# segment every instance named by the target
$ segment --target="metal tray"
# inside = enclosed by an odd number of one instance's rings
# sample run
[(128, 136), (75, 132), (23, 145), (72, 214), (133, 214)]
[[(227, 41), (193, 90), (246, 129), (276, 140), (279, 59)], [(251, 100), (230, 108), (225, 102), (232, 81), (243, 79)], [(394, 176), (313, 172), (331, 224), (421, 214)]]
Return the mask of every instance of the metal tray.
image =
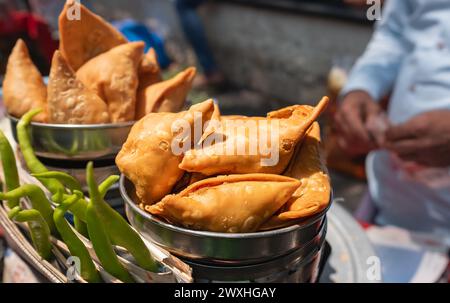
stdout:
[(343, 206), (339, 203), (334, 203), (327, 214), (328, 224), (328, 230), (326, 238), (327, 242), (331, 245), (332, 251), (321, 276), (320, 282), (327, 283), (377, 283), (382, 282), (382, 279), (378, 281), (369, 279), (367, 274), (370, 267), (369, 258), (378, 257), (373, 247), (361, 226)]
[[(135, 121), (129, 122), (110, 124), (88, 124), (84, 125), (78, 124), (52, 124), (32, 122), (30, 126), (32, 145), (37, 156), (53, 159), (72, 160), (113, 159), (117, 154), (126, 140)], [(16, 117), (8, 116), (15, 141), (18, 143), (16, 127), (19, 120)]]
[(130, 222), (142, 236), (178, 256), (206, 264), (255, 264), (284, 255), (303, 246), (316, 237), (324, 227), (326, 212), (328, 208), (300, 223), (280, 229), (250, 233), (222, 233), (192, 230), (170, 224), (142, 210), (130, 197), (129, 193), (135, 192), (133, 184), (122, 175), (120, 181), (120, 191), (125, 203), (126, 214)]

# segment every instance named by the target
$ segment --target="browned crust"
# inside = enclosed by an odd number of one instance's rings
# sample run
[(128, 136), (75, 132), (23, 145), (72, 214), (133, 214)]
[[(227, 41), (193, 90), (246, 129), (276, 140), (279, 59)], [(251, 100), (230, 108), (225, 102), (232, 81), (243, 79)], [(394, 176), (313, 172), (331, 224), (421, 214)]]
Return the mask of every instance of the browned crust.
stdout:
[[(127, 42), (126, 38), (115, 28), (101, 17), (93, 13), (80, 3), (80, 12), (81, 20), (70, 20), (67, 18), (68, 14), (68, 9), (74, 5), (74, 0), (67, 0), (60, 14), (58, 19), (60, 35), (60, 42), (59, 49), (75, 72), (86, 62), (90, 59), (116, 46)], [(74, 35), (81, 36), (84, 40), (80, 41), (72, 36)], [(80, 51), (80, 54), (74, 55), (74, 50)], [(96, 39), (100, 39), (97, 41), (92, 41)]]
[(265, 181), (288, 182), (299, 182), (298, 180), (290, 177), (280, 175), (272, 174), (257, 173), (255, 174), (243, 174), (227, 175), (223, 175), (215, 177), (202, 180), (192, 184), (178, 194), (182, 196), (185, 196), (201, 188), (209, 186), (216, 186), (225, 183), (233, 183), (245, 181)]

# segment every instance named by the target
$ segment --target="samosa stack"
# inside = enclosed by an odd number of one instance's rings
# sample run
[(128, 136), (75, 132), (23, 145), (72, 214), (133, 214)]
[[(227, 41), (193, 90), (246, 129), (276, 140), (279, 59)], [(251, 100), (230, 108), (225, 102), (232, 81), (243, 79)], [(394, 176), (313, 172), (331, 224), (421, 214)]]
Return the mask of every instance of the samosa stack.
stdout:
[[(221, 116), (218, 105), (209, 100), (191, 107), (188, 111), (177, 114), (159, 113), (148, 114), (133, 127), (126, 142), (116, 158), (116, 163), (120, 170), (134, 185), (136, 192), (136, 201), (142, 209), (169, 222), (189, 229), (228, 233), (246, 233), (288, 226), (324, 210), (329, 205), (331, 192), (330, 182), (322, 153), (319, 124), (315, 121), (328, 105), (329, 99), (325, 96), (316, 106), (296, 105), (268, 113), (267, 117)], [(269, 146), (276, 155), (274, 163), (264, 162), (268, 155), (260, 149), (250, 152), (252, 146)], [(188, 146), (186, 150), (178, 151), (179, 146)], [(243, 147), (240, 154), (237, 144)]]
[[(184, 108), (186, 99), (196, 72), (195, 68), (189, 68), (170, 79), (163, 80), (155, 51), (151, 48), (144, 54), (145, 42), (129, 42), (121, 33), (105, 20), (74, 0), (67, 0), (59, 18), (60, 43), (58, 52), (54, 54), (49, 82), (46, 88), (41, 74), (32, 61), (24, 41), (18, 40), (9, 58), (3, 87), (4, 93), (4, 103), (9, 114), (14, 117), (19, 118), (30, 109), (41, 108), (42, 113), (34, 117), (33, 121), (54, 124), (93, 124), (116, 123), (138, 120), (147, 114), (155, 112), (179, 112)], [(80, 6), (80, 18), (69, 18), (70, 10), (73, 5)], [(76, 113), (70, 113), (70, 109), (76, 109)]]

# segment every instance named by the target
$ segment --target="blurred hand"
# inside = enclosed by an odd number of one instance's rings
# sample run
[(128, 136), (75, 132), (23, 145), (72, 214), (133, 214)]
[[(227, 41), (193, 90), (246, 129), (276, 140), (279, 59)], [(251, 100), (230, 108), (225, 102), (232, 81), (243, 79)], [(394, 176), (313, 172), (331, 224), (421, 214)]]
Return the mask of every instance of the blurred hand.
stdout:
[(374, 101), (368, 93), (359, 90), (357, 91), (352, 91), (346, 95), (335, 117), (336, 124), (340, 137), (338, 140), (340, 147), (353, 156), (362, 155), (377, 147), (376, 141), (370, 132), (367, 126), (367, 122), (378, 116), (382, 111), (378, 104)]
[(417, 115), (406, 122), (402, 124), (390, 127), (386, 133), (386, 140), (385, 147), (393, 152), (404, 161), (412, 161), (423, 165), (437, 167), (443, 167), (450, 166), (450, 110), (436, 110)]

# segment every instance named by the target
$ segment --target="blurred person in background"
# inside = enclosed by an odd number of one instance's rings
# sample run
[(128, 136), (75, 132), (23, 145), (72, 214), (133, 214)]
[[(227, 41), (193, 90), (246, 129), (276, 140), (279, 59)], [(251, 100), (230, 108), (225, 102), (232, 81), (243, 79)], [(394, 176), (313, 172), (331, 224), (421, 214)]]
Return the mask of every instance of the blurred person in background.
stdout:
[(197, 76), (193, 86), (201, 87), (206, 86), (220, 86), (224, 84), (224, 77), (216, 64), (212, 53), (208, 44), (202, 22), (196, 10), (202, 4), (206, 2), (205, 0), (175, 0), (175, 4), (179, 19), (185, 35), (192, 47), (203, 72), (203, 75)]
[(28, 47), (33, 61), (43, 74), (48, 74), (50, 63), (53, 53), (57, 48), (58, 44), (52, 36), (51, 30), (48, 24), (40, 15), (35, 13), (32, 6), (29, 1), (21, 0), (0, 0), (0, 74), (3, 74), (5, 71), (7, 59), (14, 45), (19, 38), (24, 40)]
[[(354, 155), (370, 152), (366, 161), (369, 195), (359, 211), (359, 219), (370, 220), (374, 223), (382, 225), (394, 225), (408, 229), (438, 235), (448, 246), (450, 242), (450, 0), (429, 0), (425, 1), (411, 0), (386, 0), (384, 4), (382, 19), (377, 23), (375, 32), (365, 52), (356, 63), (341, 94), (342, 102), (336, 116), (336, 122), (340, 132), (340, 146)], [(390, 94), (387, 112), (382, 109), (378, 102)]]
[[(369, 5), (373, 5), (373, 1), (367, 0), (343, 0), (345, 4), (347, 4), (356, 7), (365, 7)], [(379, 0), (380, 4), (383, 4), (384, 0)]]

